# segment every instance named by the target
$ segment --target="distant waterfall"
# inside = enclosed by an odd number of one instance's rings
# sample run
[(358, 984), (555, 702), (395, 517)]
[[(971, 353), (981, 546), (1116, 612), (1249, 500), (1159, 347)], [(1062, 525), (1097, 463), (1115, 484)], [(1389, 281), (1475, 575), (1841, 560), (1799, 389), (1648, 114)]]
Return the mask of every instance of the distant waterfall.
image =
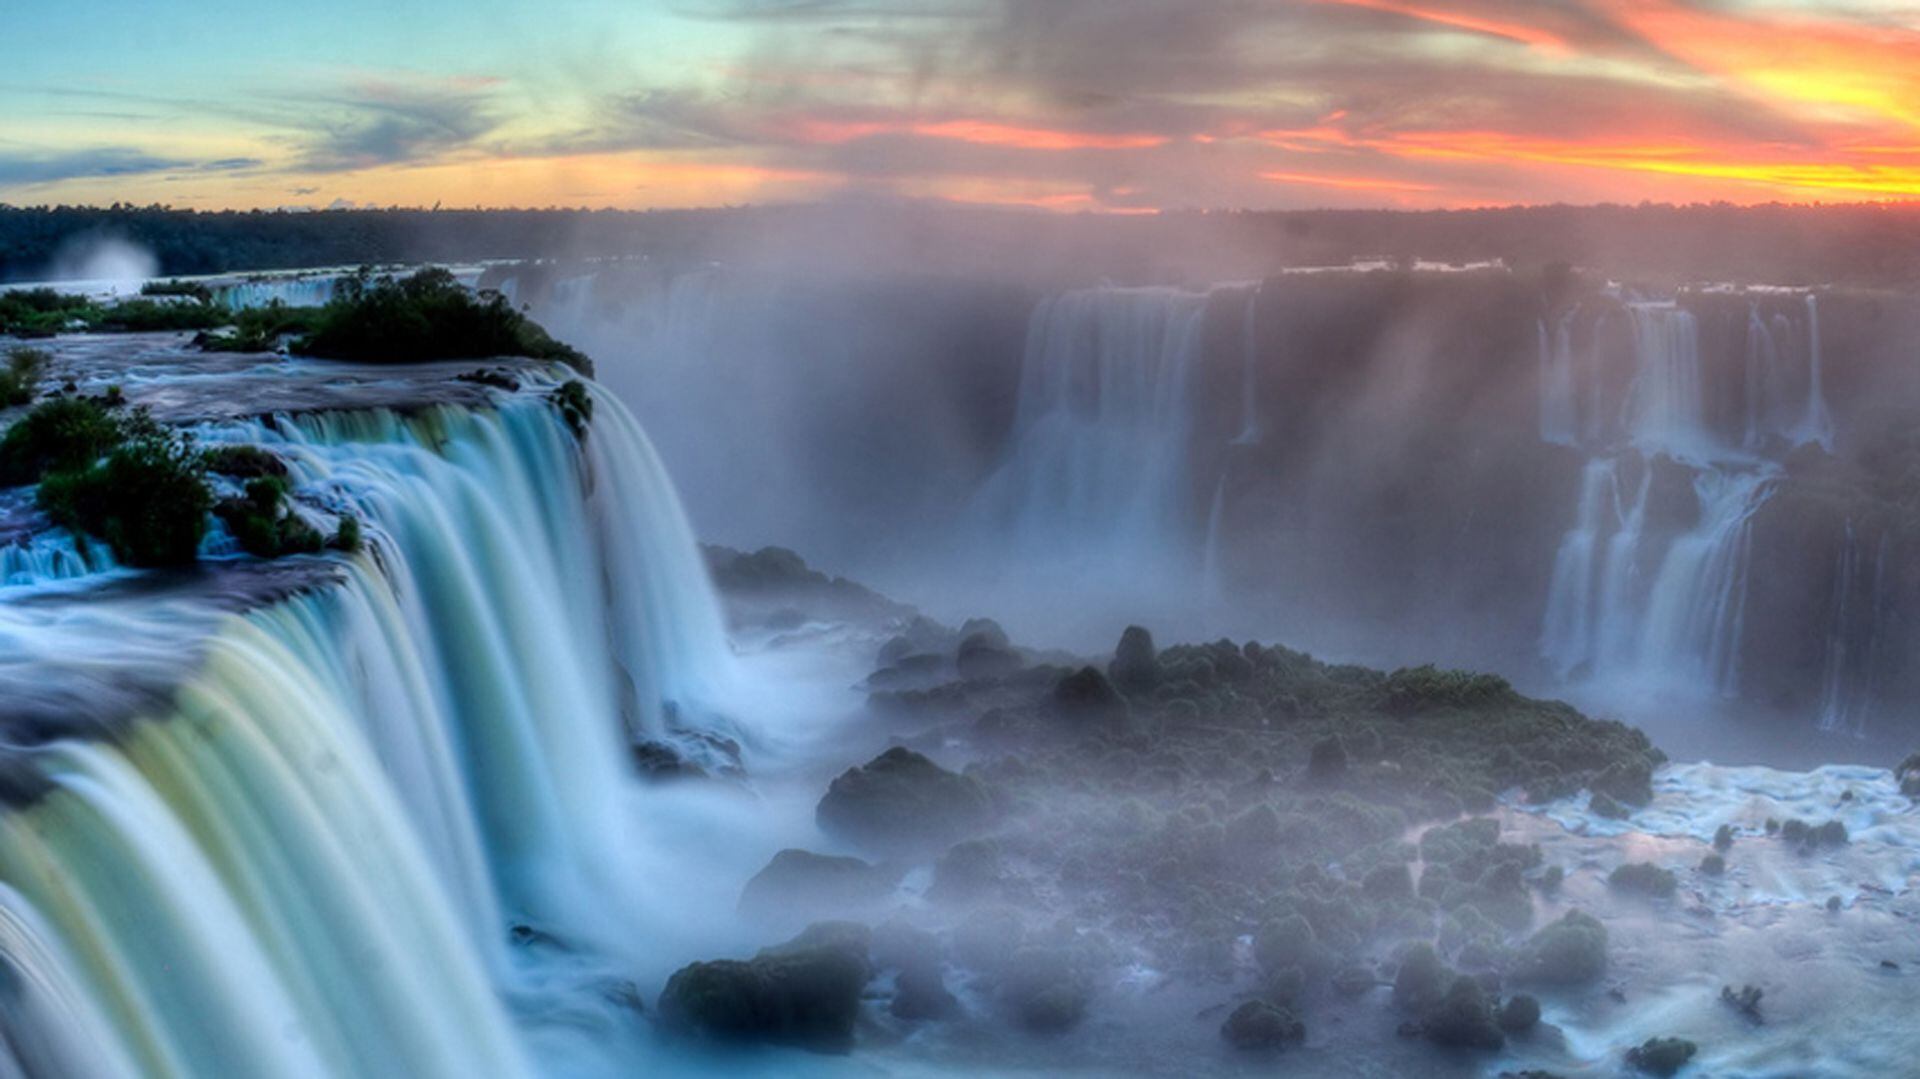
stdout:
[(1259, 352), (1258, 317), (1262, 286), (1257, 282), (1248, 289), (1243, 325), (1242, 381), (1240, 393), (1242, 411), (1240, 431), (1233, 441), (1233, 445), (1256, 445), (1261, 441), (1264, 431), (1260, 415), (1258, 381)]
[(1749, 452), (1763, 451), (1772, 439), (1782, 439), (1789, 445), (1816, 444), (1831, 453), (1834, 445), (1834, 425), (1825, 396), (1823, 350), (1817, 295), (1810, 293), (1804, 298), (1804, 325), (1796, 326), (1785, 314), (1763, 315), (1757, 301), (1750, 302), (1746, 329), (1745, 432), (1742, 447)]
[(1006, 561), (1029, 568), (1067, 568), (1094, 573), (1161, 568), (1184, 579), (1199, 570), (1199, 535), (1191, 518), (1189, 460), (1193, 384), (1201, 349), (1208, 295), (1169, 288), (1099, 288), (1066, 293), (1043, 300), (1031, 319), (1010, 451), (982, 494), (983, 507), (1000, 543), (1011, 546)]
[(1552, 444), (1571, 446), (1579, 443), (1578, 385), (1572, 336), (1574, 320), (1580, 311), (1577, 305), (1560, 314), (1550, 328), (1544, 316), (1538, 323), (1540, 370), (1540, 431), (1542, 441)]
[[(1543, 622), (1540, 652), (1562, 676), (1643, 677), (1731, 694), (1738, 686), (1738, 647), (1743, 635), (1752, 517), (1773, 491), (1770, 471), (1702, 471), (1693, 474), (1698, 520), (1692, 528), (1666, 539), (1650, 534), (1647, 519), (1653, 477), (1651, 465), (1630, 456), (1598, 458), (1586, 464), (1575, 525), (1563, 538), (1557, 554)], [(1637, 466), (1639, 477), (1630, 481), (1622, 469)]]
[(232, 312), (265, 306), (276, 301), (294, 307), (323, 305), (331, 300), (340, 276), (333, 274), (307, 274), (301, 275), (267, 276), (246, 279), (215, 287), (213, 291), (214, 301)]
[[(0, 1004), (0, 1072), (39, 1074), (516, 1076), (529, 1064), (502, 1001), (521, 974), (505, 953), (509, 924), (524, 922), (572, 945), (571, 967), (591, 974), (593, 949), (624, 940), (623, 917), (644, 895), (643, 883), (619, 878), (629, 730), (656, 736), (715, 723), (699, 705), (727, 668), (718, 612), (672, 489), (626, 410), (596, 389), (594, 418), (583, 447), (548, 403), (531, 393), (486, 411), (363, 412), (221, 426), (203, 436), (268, 444), (287, 457), (300, 490), (367, 520), (368, 549), (340, 563), (343, 579), (227, 622), (167, 714), (139, 721), (113, 742), (58, 742), (15, 758), (52, 785), (48, 794), (0, 814), (0, 944), (8, 990)], [(581, 1007), (617, 1008), (594, 996)]]
[(1845, 525), (1844, 541), (1836, 557), (1834, 594), (1824, 650), (1818, 724), (1823, 730), (1860, 734), (1867, 730), (1882, 664), (1882, 631), (1889, 615), (1886, 577), (1890, 535), (1883, 532), (1869, 560), (1851, 519)]
[(1628, 305), (1633, 327), (1636, 370), (1629, 392), (1624, 425), (1630, 445), (1647, 454), (1664, 453), (1682, 460), (1702, 460), (1713, 453), (1715, 441), (1705, 421), (1702, 371), (1697, 322), (1691, 313), (1673, 303), (1639, 302)]
[(1797, 442), (1817, 444), (1829, 453), (1833, 452), (1834, 424), (1825, 398), (1823, 364), (1823, 349), (1817, 295), (1810, 293), (1805, 297), (1808, 333), (1808, 384), (1805, 415), (1795, 433)]

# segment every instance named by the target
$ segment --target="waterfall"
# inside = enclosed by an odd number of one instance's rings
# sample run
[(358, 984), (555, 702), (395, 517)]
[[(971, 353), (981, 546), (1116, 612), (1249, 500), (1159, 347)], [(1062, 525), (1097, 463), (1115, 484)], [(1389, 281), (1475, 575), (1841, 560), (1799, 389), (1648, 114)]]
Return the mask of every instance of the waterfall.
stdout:
[(1691, 685), (1707, 687), (1729, 697), (1738, 691), (1738, 646), (1743, 634), (1753, 515), (1772, 491), (1773, 478), (1769, 473), (1708, 470), (1697, 473), (1693, 481), (1701, 516), (1695, 528), (1674, 538), (1655, 579), (1645, 613), (1637, 660), (1641, 670), (1656, 670)]
[(1557, 552), (1550, 584), (1540, 651), (1564, 678), (1592, 658), (1597, 557), (1600, 541), (1607, 532), (1616, 497), (1617, 462), (1609, 457), (1587, 461), (1582, 477), (1575, 527), (1566, 533)]
[(1834, 427), (1824, 394), (1823, 349), (1817, 295), (1810, 293), (1805, 297), (1808, 331), (1808, 385), (1805, 414), (1793, 435), (1795, 442), (1801, 444), (1814, 443), (1831, 454), (1834, 441)]
[(1629, 390), (1624, 423), (1629, 443), (1646, 454), (1664, 453), (1682, 460), (1702, 460), (1711, 456), (1716, 446), (1705, 422), (1698, 326), (1693, 315), (1673, 302), (1636, 302), (1627, 306), (1632, 320), (1637, 367)]
[(1570, 446), (1578, 445), (1579, 420), (1576, 375), (1572, 338), (1573, 322), (1579, 310), (1577, 305), (1562, 313), (1550, 330), (1544, 317), (1538, 323), (1540, 371), (1540, 433), (1542, 442)]
[(1844, 541), (1836, 556), (1834, 593), (1822, 664), (1822, 679), (1818, 725), (1823, 730), (1863, 735), (1870, 720), (1881, 662), (1881, 632), (1889, 611), (1885, 583), (1890, 534), (1883, 531), (1876, 548), (1862, 604), (1863, 550), (1851, 518), (1845, 524)]
[(1263, 287), (1261, 283), (1255, 283), (1248, 291), (1243, 328), (1243, 352), (1241, 398), (1242, 412), (1240, 433), (1233, 439), (1233, 445), (1257, 445), (1263, 437), (1263, 427), (1260, 419), (1257, 374), (1259, 360), (1257, 315)]
[(323, 305), (330, 301), (340, 276), (333, 274), (270, 276), (246, 279), (216, 287), (214, 291), (214, 302), (233, 312), (266, 306), (276, 301), (294, 307)]
[(1069, 568), (1089, 574), (1160, 567), (1185, 579), (1196, 571), (1200, 553), (1188, 511), (1192, 384), (1201, 349), (1208, 295), (1169, 288), (1100, 288), (1065, 293), (1042, 301), (1031, 320), (1009, 453), (981, 494), (997, 543), (1012, 548), (1006, 561), (1033, 569)]
[[(536, 377), (532, 389), (486, 410), (333, 413), (204, 427), (202, 439), (267, 444), (285, 457), (309, 513), (357, 512), (366, 523), (366, 549), (328, 562), (336, 579), (222, 623), (167, 706), (106, 741), (63, 740), (11, 753), (8, 768), (31, 771), (44, 792), (0, 815), (0, 951), (9, 991), (0, 1002), (1, 1070), (38, 1074), (513, 1076), (529, 1070), (524, 1024), (508, 1012), (528, 962), (506, 952), (510, 924), (568, 943), (571, 976), (591, 977), (595, 957), (629, 948), (628, 920), (646, 888), (623, 875), (622, 813), (629, 804), (628, 738), (705, 730), (754, 741), (712, 708), (728, 665), (718, 611), (671, 487), (630, 415), (601, 390), (584, 444), (537, 391), (550, 386)], [(145, 617), (177, 622), (177, 598)]]
[[(1556, 556), (1540, 639), (1540, 653), (1562, 677), (1642, 678), (1724, 694), (1735, 693), (1739, 680), (1738, 647), (1743, 637), (1752, 518), (1773, 491), (1775, 474), (1769, 469), (1694, 471), (1692, 489), (1699, 519), (1692, 527), (1663, 541), (1648, 531), (1648, 506), (1654, 482), (1653, 464), (1629, 456), (1593, 458), (1583, 472), (1575, 525), (1563, 536)], [(1638, 484), (1625, 482), (1621, 466), (1630, 462), (1640, 466)]]

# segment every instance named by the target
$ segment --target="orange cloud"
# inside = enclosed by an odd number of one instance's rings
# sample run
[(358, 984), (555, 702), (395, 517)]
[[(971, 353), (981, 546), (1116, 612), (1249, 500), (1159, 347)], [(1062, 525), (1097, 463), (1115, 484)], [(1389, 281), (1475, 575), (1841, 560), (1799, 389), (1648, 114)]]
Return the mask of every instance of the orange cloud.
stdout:
[(1521, 23), (1499, 21), (1461, 12), (1396, 0), (1315, 0), (1320, 3), (1382, 11), (1451, 28), (1503, 39), (1563, 55), (1569, 51), (1567, 42), (1558, 35), (1537, 27)]
[(1304, 184), (1363, 191), (1402, 192), (1430, 192), (1437, 189), (1434, 185), (1414, 182), (1362, 177), (1317, 175), (1293, 172), (1267, 171), (1260, 174), (1261, 178), (1272, 182)]
[(1904, 26), (1845, 22), (1801, 14), (1730, 14), (1686, 7), (1667, 0), (1624, 0), (1616, 13), (1623, 23), (1660, 49), (1701, 70), (1746, 89), (1778, 106), (1823, 120), (1849, 122), (1892, 121), (1904, 126), (1920, 126), (1920, 32)]
[(1049, 151), (1098, 149), (1103, 150), (1149, 149), (1171, 142), (1168, 136), (1142, 133), (1101, 133), (1018, 125), (985, 120), (955, 119), (936, 121), (839, 121), (804, 118), (791, 128), (800, 141), (836, 144), (886, 134), (901, 134), (977, 144)]

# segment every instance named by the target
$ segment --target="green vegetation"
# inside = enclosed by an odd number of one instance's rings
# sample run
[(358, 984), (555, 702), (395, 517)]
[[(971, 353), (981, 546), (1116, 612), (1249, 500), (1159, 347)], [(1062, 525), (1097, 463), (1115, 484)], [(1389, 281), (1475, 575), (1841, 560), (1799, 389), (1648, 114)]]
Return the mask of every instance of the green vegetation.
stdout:
[(49, 288), (0, 292), (0, 333), (26, 337), (44, 337), (71, 331), (133, 332), (203, 330), (224, 324), (229, 318), (223, 310), (206, 301), (192, 297), (177, 299), (164, 294), (104, 303), (79, 295), (61, 293)]
[(194, 561), (199, 544), (205, 533), (211, 500), (201, 459), (185, 437), (147, 424), (109, 452), (103, 461), (48, 474), (41, 480), (37, 505), (55, 522), (74, 531), (104, 539), (120, 562), (142, 567), (180, 565)]
[(362, 527), (358, 517), (348, 514), (340, 517), (334, 535), (327, 544), (330, 548), (347, 553), (357, 553), (363, 545)]
[(272, 559), (293, 554), (310, 554), (319, 552), (326, 544), (319, 532), (290, 510), (286, 503), (288, 488), (287, 481), (275, 475), (248, 480), (243, 497), (223, 500), (214, 510), (244, 551), (257, 557)]
[(285, 462), (271, 452), (256, 446), (241, 444), (213, 446), (204, 452), (204, 459), (208, 471), (244, 480), (266, 477), (284, 477), (289, 473)]
[(1633, 892), (1659, 898), (1671, 898), (1677, 890), (1677, 879), (1673, 871), (1648, 863), (1628, 863), (1615, 868), (1608, 876), (1608, 886), (1622, 891)]
[(23, 290), (0, 291), (0, 333), (31, 337), (44, 337), (66, 330), (77, 323), (83, 328), (89, 323), (88, 312), (98, 313), (98, 306), (82, 296), (59, 293), (49, 287)]
[(569, 380), (553, 393), (553, 398), (563, 417), (577, 436), (584, 436), (593, 415), (594, 403), (584, 384), (577, 380)]
[(211, 351), (248, 353), (273, 351), (284, 337), (298, 338), (311, 333), (319, 326), (325, 311), (322, 307), (292, 307), (276, 299), (264, 305), (245, 309), (232, 315), (232, 329), (224, 333), (203, 336), (199, 341), (200, 346)]
[(0, 407), (12, 407), (30, 403), (42, 375), (51, 357), (45, 350), (21, 346), (9, 350), (6, 369), (0, 372)]
[[(199, 452), (185, 436), (156, 424), (143, 410), (117, 417), (95, 399), (60, 396), (39, 405), (9, 428), (0, 440), (0, 486), (38, 484), (37, 505), (55, 524), (108, 543), (118, 560), (132, 566), (167, 566), (192, 562), (206, 530), (209, 510), (224, 522), (244, 551), (263, 558), (318, 552), (327, 546), (351, 553), (362, 544), (360, 521), (344, 515), (330, 542), (289, 508), (286, 464), (259, 446), (230, 445)], [(216, 503), (206, 478), (210, 472), (246, 480), (244, 495)]]
[(93, 464), (127, 437), (122, 425), (98, 403), (82, 398), (62, 397), (42, 403), (7, 429), (0, 441), (0, 485), (12, 486), (39, 482), (48, 472), (81, 470)]
[(376, 276), (368, 269), (339, 282), (333, 300), (323, 307), (309, 333), (293, 347), (297, 354), (376, 363), (520, 356), (563, 363), (591, 375), (591, 363), (582, 353), (556, 341), (496, 293), (477, 295), (461, 286), (448, 270), (428, 267), (404, 278)]
[(213, 300), (212, 291), (203, 283), (178, 280), (147, 281), (141, 288), (141, 295), (152, 297), (187, 297), (204, 304), (211, 304)]

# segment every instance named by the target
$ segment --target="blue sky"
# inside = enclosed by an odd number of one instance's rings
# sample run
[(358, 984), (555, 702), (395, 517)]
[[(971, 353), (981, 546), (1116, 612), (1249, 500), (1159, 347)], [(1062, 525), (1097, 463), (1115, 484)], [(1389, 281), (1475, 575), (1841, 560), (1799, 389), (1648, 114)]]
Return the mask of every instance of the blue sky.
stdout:
[(1078, 210), (1145, 211), (1169, 207), (1452, 206), (1551, 201), (1856, 200), (1920, 195), (1920, 8), (1897, 0), (781, 0), (643, 0), (637, 3), (410, 0), (322, 4), (10, 0), (0, 50), (0, 202), (160, 202), (205, 208), (366, 204), (682, 206), (877, 195)]

